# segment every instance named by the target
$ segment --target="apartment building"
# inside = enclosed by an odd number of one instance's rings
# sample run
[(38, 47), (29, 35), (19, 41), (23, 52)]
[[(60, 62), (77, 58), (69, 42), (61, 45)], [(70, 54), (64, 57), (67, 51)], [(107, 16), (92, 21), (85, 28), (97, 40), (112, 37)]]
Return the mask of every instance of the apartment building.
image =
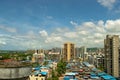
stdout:
[(75, 58), (75, 45), (73, 43), (69, 42), (68, 42), (64, 44), (64, 60), (66, 61), (70, 61), (70, 60)]
[(119, 44), (120, 46), (119, 36), (117, 35), (107, 35), (105, 40), (104, 41), (105, 55), (105, 57), (104, 62), (105, 60), (104, 68), (107, 73), (116, 77), (119, 77), (120, 75), (120, 64), (119, 66), (120, 62), (119, 63), (120, 59), (120, 53)]

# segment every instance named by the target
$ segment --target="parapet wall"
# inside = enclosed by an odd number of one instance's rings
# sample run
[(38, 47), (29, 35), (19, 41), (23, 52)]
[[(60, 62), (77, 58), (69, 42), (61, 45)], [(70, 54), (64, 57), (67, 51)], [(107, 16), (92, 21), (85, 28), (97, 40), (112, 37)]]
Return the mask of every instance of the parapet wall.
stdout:
[(33, 68), (29, 67), (17, 67), (19, 68), (16, 67), (14, 68), (0, 68), (0, 79), (14, 79), (26, 77), (30, 75), (31, 73), (31, 69)]

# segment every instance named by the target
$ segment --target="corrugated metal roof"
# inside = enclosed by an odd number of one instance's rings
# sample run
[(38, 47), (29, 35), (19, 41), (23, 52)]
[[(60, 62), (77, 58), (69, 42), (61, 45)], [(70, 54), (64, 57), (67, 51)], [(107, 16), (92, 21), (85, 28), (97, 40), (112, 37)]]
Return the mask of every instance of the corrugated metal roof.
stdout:
[(40, 67), (35, 67), (34, 70), (40, 70)]
[(41, 75), (47, 75), (49, 73), (45, 72), (40, 72)]
[(40, 69), (45, 68), (49, 68), (45, 66), (41, 66), (43, 67), (40, 67)]
[(103, 76), (108, 75), (104, 72), (100, 72), (99, 74), (98, 72), (98, 76)]
[(115, 77), (114, 77), (110, 75), (106, 75), (104, 76), (100, 76), (104, 79), (115, 80), (116, 80)]
[(77, 73), (69, 72), (67, 73), (64, 74), (66, 75), (75, 75)]
[(37, 75), (39, 74), (39, 71), (36, 71), (32, 74)]
[(99, 77), (97, 76), (89, 76), (93, 79), (99, 79)]

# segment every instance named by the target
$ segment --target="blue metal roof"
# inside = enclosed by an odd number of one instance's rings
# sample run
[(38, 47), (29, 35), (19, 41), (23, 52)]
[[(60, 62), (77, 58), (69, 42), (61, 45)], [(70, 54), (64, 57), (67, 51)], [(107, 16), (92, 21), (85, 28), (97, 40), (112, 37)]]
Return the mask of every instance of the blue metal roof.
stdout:
[(64, 74), (66, 75), (76, 75), (76, 73), (70, 72), (66, 73)]
[(44, 66), (40, 67), (40, 69), (43, 68), (49, 68), (47, 66)]
[(65, 75), (64, 78), (64, 80), (79, 80), (76, 78), (72, 75)]
[(92, 76), (96, 76), (96, 74), (92, 72), (89, 74)]
[(41, 75), (45, 75), (45, 76), (49, 73), (45, 72), (40, 72)]
[(110, 79), (110, 77), (108, 76), (102, 76), (102, 78), (106, 80)]
[(40, 67), (35, 67), (34, 70), (40, 70)]
[(98, 76), (103, 76), (108, 75), (104, 72), (100, 72), (99, 74), (98, 72)]
[(115, 77), (114, 77), (110, 75), (104, 75), (106, 76), (101, 76), (103, 79), (108, 80), (116, 80)]
[(70, 80), (70, 79), (67, 75), (66, 77), (65, 75), (64, 80)]
[(97, 76), (89, 76), (93, 79), (99, 79), (99, 77)]
[(92, 68), (92, 71), (98, 71), (98, 69), (96, 68)]

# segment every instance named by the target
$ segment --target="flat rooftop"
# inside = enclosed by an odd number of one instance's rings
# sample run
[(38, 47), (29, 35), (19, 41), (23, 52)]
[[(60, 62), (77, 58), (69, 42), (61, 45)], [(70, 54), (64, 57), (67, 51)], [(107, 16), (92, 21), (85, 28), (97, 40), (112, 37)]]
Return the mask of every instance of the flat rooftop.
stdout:
[(9, 61), (0, 60), (0, 68), (13, 68), (22, 67), (31, 66), (31, 63), (30, 62), (26, 62), (14, 61), (9, 60)]

